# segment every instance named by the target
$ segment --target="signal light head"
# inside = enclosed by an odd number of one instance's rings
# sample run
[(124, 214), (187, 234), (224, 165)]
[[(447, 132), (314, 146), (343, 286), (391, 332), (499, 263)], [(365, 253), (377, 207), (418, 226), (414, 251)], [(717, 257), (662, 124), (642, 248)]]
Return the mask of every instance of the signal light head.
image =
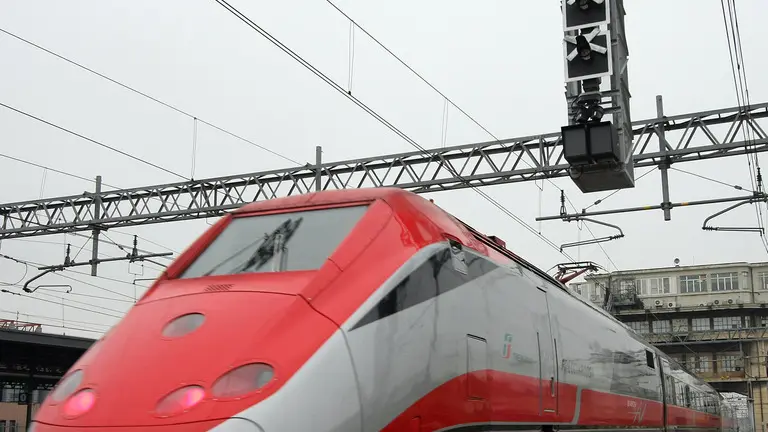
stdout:
[(585, 36), (581, 35), (576, 36), (576, 41), (577, 51), (582, 60), (587, 61), (591, 59), (591, 47)]

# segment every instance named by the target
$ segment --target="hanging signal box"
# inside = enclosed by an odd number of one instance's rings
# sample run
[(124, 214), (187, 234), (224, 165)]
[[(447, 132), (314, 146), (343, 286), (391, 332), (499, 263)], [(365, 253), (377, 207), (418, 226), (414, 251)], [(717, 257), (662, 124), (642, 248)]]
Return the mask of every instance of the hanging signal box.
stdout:
[(614, 125), (608, 121), (576, 124), (562, 127), (561, 132), (563, 144), (563, 156), (570, 165), (569, 172), (572, 179), (583, 193), (630, 188), (634, 187), (634, 175), (632, 166), (624, 163), (626, 157), (619, 144), (618, 134)]

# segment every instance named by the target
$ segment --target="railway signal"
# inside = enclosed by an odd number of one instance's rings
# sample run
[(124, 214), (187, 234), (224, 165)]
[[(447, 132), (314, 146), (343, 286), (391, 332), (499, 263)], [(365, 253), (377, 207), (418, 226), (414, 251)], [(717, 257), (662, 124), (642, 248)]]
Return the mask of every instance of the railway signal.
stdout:
[[(602, 31), (596, 27), (586, 33), (582, 32), (578, 35), (565, 35), (563, 42), (565, 61), (566, 82), (582, 81), (612, 75), (612, 69), (610, 35), (608, 31)], [(583, 91), (590, 91), (585, 87)]]
[[(633, 162), (631, 158), (632, 131), (628, 108), (629, 97), (626, 75), (626, 62), (627, 58), (623, 18), (624, 12), (622, 0), (562, 0), (563, 24), (563, 50), (566, 91), (566, 99), (568, 103), (568, 125), (561, 127), (564, 159), (569, 163), (569, 174), (576, 185), (585, 193), (634, 187)], [(609, 80), (610, 88), (601, 88), (605, 77)], [(603, 119), (605, 113), (611, 113), (611, 119)]]
[(603, 0), (567, 0), (564, 5), (563, 18), (563, 25), (565, 32), (585, 28), (606, 25), (610, 23), (610, 6), (609, 1)]

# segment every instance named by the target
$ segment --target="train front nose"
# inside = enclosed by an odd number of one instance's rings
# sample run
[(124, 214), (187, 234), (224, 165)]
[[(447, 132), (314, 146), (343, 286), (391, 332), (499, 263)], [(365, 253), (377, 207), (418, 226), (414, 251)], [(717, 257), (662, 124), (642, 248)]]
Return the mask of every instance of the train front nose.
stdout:
[(221, 431), (262, 430), (249, 419), (236, 419), (237, 414), (268, 398), (280, 389), (291, 376), (338, 328), (328, 320), (312, 309), (302, 297), (292, 294), (228, 290), (207, 290), (203, 287), (199, 291), (143, 302), (134, 307), (116, 327), (77, 362), (36, 414), (37, 431), (45, 432), (47, 427), (63, 426), (67, 430), (90, 427), (106, 430), (111, 427), (142, 427), (149, 431), (160, 425), (172, 429), (183, 423), (185, 431), (211, 430), (211, 419), (220, 419)]

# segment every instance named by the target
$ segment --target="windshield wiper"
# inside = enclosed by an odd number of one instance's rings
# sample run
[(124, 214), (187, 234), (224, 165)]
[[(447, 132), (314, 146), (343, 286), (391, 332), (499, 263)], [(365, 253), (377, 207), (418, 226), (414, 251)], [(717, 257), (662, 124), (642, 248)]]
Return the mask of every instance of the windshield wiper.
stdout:
[(229, 272), (233, 274), (241, 272), (255, 263), (257, 259), (265, 255), (266, 248), (273, 249), (273, 246), (267, 246), (274, 244), (274, 238), (284, 231), (289, 230), (292, 236), (302, 219), (300, 217), (292, 227), (290, 218), (286, 220), (271, 233), (265, 233), (263, 237), (255, 240), (228, 257), (203, 274), (202, 278), (210, 275), (222, 266), (255, 245), (261, 243), (261, 244), (254, 253), (246, 259), (244, 263), (235, 267), (236, 271)]
[(286, 220), (285, 222), (268, 236), (265, 237), (265, 241), (258, 247), (254, 254), (241, 265), (231, 272), (234, 273), (241, 273), (253, 267), (251, 271), (255, 271), (259, 269), (268, 262), (273, 256), (278, 255), (278, 260), (273, 270), (280, 271), (284, 268), (284, 263), (287, 249), (285, 246), (295, 233), (303, 218), (298, 218), (293, 225), (291, 219)]

